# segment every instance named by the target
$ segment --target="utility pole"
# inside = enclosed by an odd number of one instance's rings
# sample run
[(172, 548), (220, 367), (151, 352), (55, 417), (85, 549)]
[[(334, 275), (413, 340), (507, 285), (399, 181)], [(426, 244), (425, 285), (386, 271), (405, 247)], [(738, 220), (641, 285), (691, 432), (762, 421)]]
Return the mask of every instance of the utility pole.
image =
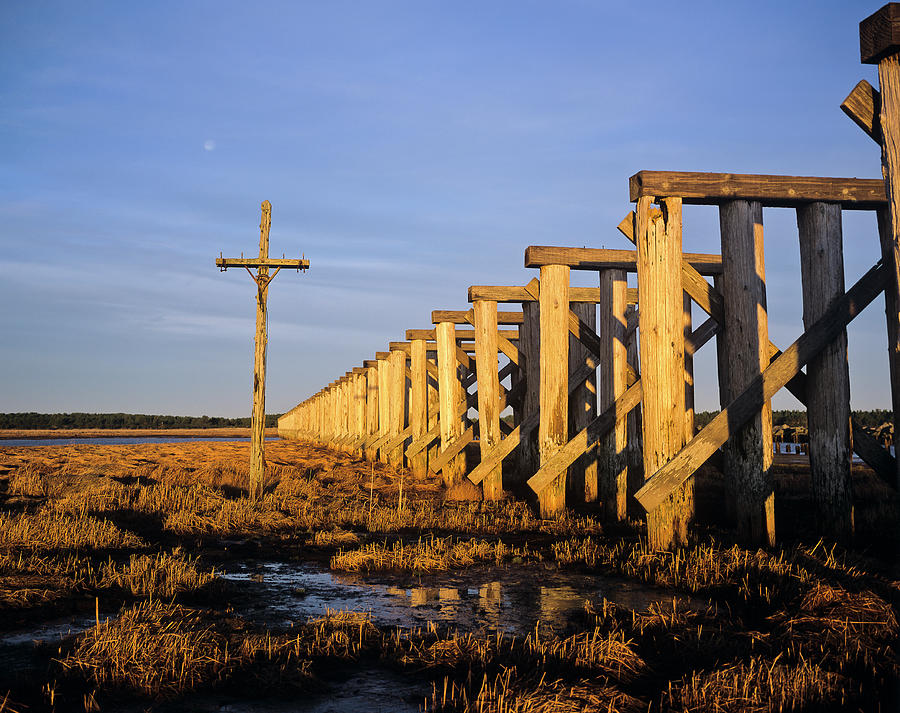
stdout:
[[(268, 255), (271, 220), (271, 203), (266, 199), (261, 205), (259, 259), (231, 258), (218, 257), (215, 264), (224, 272), (230, 267), (245, 268), (257, 286), (255, 346), (253, 380), (253, 393), (251, 423), (251, 440), (249, 496), (255, 500), (261, 497), (265, 478), (264, 438), (265, 434), (265, 386), (267, 339), (267, 294), (269, 284), (282, 267), (299, 271), (309, 269), (309, 261), (305, 259), (269, 259)], [(252, 267), (257, 268), (256, 274), (250, 271)], [(275, 268), (271, 275), (268, 268)]]

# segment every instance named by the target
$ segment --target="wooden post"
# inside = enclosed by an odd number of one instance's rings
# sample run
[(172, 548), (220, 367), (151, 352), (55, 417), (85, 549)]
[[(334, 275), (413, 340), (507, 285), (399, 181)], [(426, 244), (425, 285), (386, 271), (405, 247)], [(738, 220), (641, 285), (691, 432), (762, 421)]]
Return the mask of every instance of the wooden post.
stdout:
[[(540, 414), (538, 444), (541, 466), (568, 442), (568, 380), (569, 266), (547, 265), (540, 268), (540, 395)], [(566, 472), (562, 472), (553, 483), (544, 488), (539, 497), (542, 518), (556, 516), (565, 510)]]
[[(389, 433), (394, 437), (399, 435), (405, 428), (407, 405), (406, 370), (406, 353), (401, 350), (392, 350), (388, 359), (390, 374), (390, 422)], [(387, 459), (390, 464), (398, 468), (403, 466), (403, 456), (404, 448), (402, 444), (387, 452)]]
[[(473, 304), (474, 314), (478, 411), (481, 455), (484, 456), (501, 441), (498, 366), (498, 345), (497, 302), (488, 300), (476, 300)], [(502, 496), (502, 465), (498, 465), (481, 481), (485, 500), (499, 500)]]
[[(627, 484), (626, 509), (638, 512), (644, 511), (634, 499), (634, 495), (643, 484), (644, 479), (643, 460), (643, 437), (642, 414), (641, 406), (637, 405), (627, 416), (625, 455), (625, 463)], [(627, 363), (636, 373), (640, 373), (639, 342), (637, 330), (630, 327), (637, 324), (638, 316), (634, 306), (628, 306), (625, 310), (627, 330), (625, 339), (627, 359)]]
[[(355, 435), (358, 445), (362, 443), (366, 437), (367, 433), (366, 422), (366, 372), (365, 368), (356, 368), (354, 371), (356, 424), (355, 422)], [(357, 446), (359, 455), (364, 455), (361, 449)]]
[[(720, 208), (720, 223), (723, 264), (723, 298), (725, 314), (724, 353), (728, 376), (724, 397), (730, 404), (769, 364), (768, 334), (763, 239), (762, 207), (759, 202), (736, 200), (723, 203)], [(771, 478), (773, 452), (770, 402), (766, 402), (760, 412), (743, 428), (732, 435), (724, 450), (726, 478), (732, 486), (738, 537), (749, 543), (775, 545), (774, 496)]]
[[(411, 340), (410, 355), (411, 384), (410, 389), (409, 421), (411, 428), (411, 435), (413, 442), (420, 439), (428, 432), (427, 376), (426, 361), (427, 361), (426, 342), (422, 339)], [(422, 477), (426, 475), (427, 469), (427, 450), (423, 449), (409, 458), (409, 466), (415, 476)]]
[[(426, 396), (428, 412), (427, 432), (438, 426), (440, 414), (439, 379), (433, 378), (427, 379)], [(431, 442), (427, 449), (427, 461), (429, 470), (431, 470), (430, 465), (439, 455), (441, 447), (440, 443), (440, 439), (436, 439)], [(431, 362), (437, 367), (437, 351), (428, 352), (427, 350), (426, 355)]]
[[(577, 459), (569, 469), (568, 484), (572, 503), (595, 502), (598, 496), (598, 461), (596, 449), (591, 449)], [(575, 435), (588, 425), (597, 415), (597, 378), (595, 370), (570, 394), (568, 432)], [(569, 377), (573, 376), (584, 369), (586, 358), (591, 357), (591, 352), (580, 340), (570, 333), (569, 338)], [(596, 331), (596, 306), (593, 302), (571, 303), (571, 309), (579, 319), (592, 329)]]
[[(860, 23), (860, 53), (862, 63), (877, 64), (881, 99), (880, 117), (882, 154), (882, 167), (888, 204), (886, 209), (878, 211), (883, 263), (888, 267), (889, 279), (885, 292), (888, 344), (894, 426), (894, 434), (900, 432), (900, 8), (897, 3), (889, 3)], [(900, 489), (900, 456), (896, 460), (898, 468), (895, 487)]]
[[(677, 454), (684, 444), (684, 377), (683, 292), (680, 279), (682, 255), (681, 222), (681, 198), (659, 199), (663, 213), (651, 212), (651, 197), (640, 197), (637, 204), (635, 234), (637, 249), (637, 266), (640, 301), (640, 348), (642, 365), (644, 473), (648, 479)], [(689, 480), (646, 515), (649, 545), (655, 549), (668, 549), (688, 543), (689, 525), (693, 517), (693, 481)]]
[[(603, 412), (613, 404), (626, 391), (627, 383), (626, 302), (627, 276), (625, 270), (602, 270), (599, 274), (600, 287), (602, 291), (600, 306), (600, 323), (599, 334), (601, 338), (599, 410)], [(627, 440), (627, 419), (621, 419), (600, 445), (600, 494), (605, 518), (609, 521), (624, 521), (627, 517), (628, 472), (625, 455)]]
[[(366, 429), (369, 439), (379, 432), (379, 411), (378, 388), (378, 373), (377, 364), (372, 362), (367, 362), (366, 367)], [(369, 460), (374, 460), (376, 456), (375, 450), (367, 446), (365, 456)]]
[[(249, 494), (252, 499), (257, 499), (262, 495), (265, 477), (265, 460), (264, 449), (265, 427), (265, 388), (267, 341), (267, 309), (268, 267), (262, 264), (258, 269), (256, 306), (256, 320), (251, 427), (250, 472)], [(269, 237), (271, 222), (271, 204), (266, 199), (261, 205), (259, 260), (268, 259)]]
[[(694, 435), (694, 382), (693, 355), (686, 351), (684, 358), (685, 399), (684, 442), (689, 442)], [(683, 293), (683, 332), (685, 341), (689, 340), (692, 334), (692, 301), (688, 293)]]
[[(525, 391), (522, 401), (522, 423), (533, 417), (537, 417), (540, 409), (540, 310), (538, 301), (522, 303), (523, 321), (520, 331), (519, 349), (524, 354), (526, 361), (524, 373)], [(523, 431), (520, 435), (520, 445), (518, 451), (516, 482), (524, 482), (536, 472), (540, 466), (537, 431)]]
[[(465, 395), (458, 376), (459, 371), (456, 351), (455, 324), (451, 322), (440, 322), (435, 327), (438, 356), (441, 446), (443, 450), (454, 444), (462, 435), (464, 430), (463, 419), (459, 414), (465, 402)], [(465, 454), (464, 450), (451, 459), (443, 468), (443, 481), (448, 487), (459, 483), (465, 475)]]
[[(390, 391), (391, 379), (391, 370), (387, 353), (377, 353), (378, 362), (377, 366), (378, 380), (378, 395), (379, 425), (378, 434), (380, 438), (387, 436), (390, 432), (391, 422), (391, 395)], [(387, 455), (383, 449), (379, 449), (378, 460), (384, 463), (388, 462)]]
[[(271, 224), (271, 204), (267, 199), (261, 203), (261, 212), (259, 254), (258, 260), (230, 259), (219, 257), (215, 263), (223, 272), (230, 267), (245, 267), (257, 285), (256, 305), (256, 320), (252, 402), (249, 494), (252, 499), (257, 499), (262, 495), (265, 478), (265, 459), (264, 450), (265, 428), (265, 387), (267, 340), (267, 295), (269, 283), (283, 266), (304, 270), (310, 266), (306, 259), (292, 260), (273, 260), (268, 258), (270, 228)], [(256, 276), (250, 271), (250, 267), (257, 267)], [(269, 275), (269, 267), (276, 267), (275, 272)]]
[[(817, 521), (824, 534), (843, 539), (849, 538), (853, 531), (853, 510), (851, 484), (850, 389), (846, 329), (807, 365), (807, 408), (812, 494), (818, 513)], [(835, 299), (843, 296), (845, 290), (843, 262), (841, 207), (835, 204), (811, 203), (797, 210), (801, 261), (801, 271), (803, 295), (803, 320), (806, 330), (820, 318)]]

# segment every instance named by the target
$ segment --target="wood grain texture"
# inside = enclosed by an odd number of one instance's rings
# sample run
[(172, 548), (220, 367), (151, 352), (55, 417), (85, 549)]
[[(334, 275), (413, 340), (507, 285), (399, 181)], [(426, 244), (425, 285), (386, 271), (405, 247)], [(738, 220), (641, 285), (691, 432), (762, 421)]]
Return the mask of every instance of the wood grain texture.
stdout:
[[(769, 362), (769, 350), (761, 203), (742, 201), (725, 202), (720, 208), (720, 227), (723, 259), (724, 353), (728, 366), (728, 381), (720, 386), (727, 402), (731, 402), (761, 374)], [(743, 428), (734, 433), (725, 447), (725, 473), (730, 489), (739, 539), (749, 543), (775, 545), (774, 496), (771, 474), (773, 451), (771, 432), (771, 405), (763, 402), (758, 414), (752, 417)]]
[(888, 280), (888, 275), (884, 265), (880, 262), (863, 276), (840, 298), (831, 305), (823, 316), (783, 352), (771, 361), (766, 370), (692, 439), (678, 455), (649, 478), (637, 494), (637, 498), (645, 508), (653, 508), (697, 470), (735, 432), (754, 416), (764, 404), (828, 344), (864, 309), (882, 292)]
[[(476, 364), (478, 388), (477, 396), (478, 406), (479, 443), (481, 455), (486, 456), (501, 440), (500, 421), (500, 386), (498, 375), (497, 303), (492, 301), (476, 301), (473, 305), (476, 339)], [(502, 496), (502, 465), (499, 464), (481, 480), (485, 500), (499, 500)]]
[[(681, 201), (677, 199), (660, 199), (665, 211), (664, 216), (650, 211), (651, 197), (642, 197), (637, 204), (635, 237), (637, 242), (639, 291), (642, 297), (639, 311), (640, 349), (642, 365), (643, 397), (642, 401), (644, 465), (645, 473), (654, 473), (676, 455), (683, 445), (684, 426), (684, 379), (683, 290), (680, 280), (672, 280), (671, 276), (681, 273)], [(687, 543), (689, 524), (693, 518), (693, 485), (688, 482), (685, 487), (669, 494), (666, 500), (647, 512), (648, 538), (650, 546), (655, 549), (667, 549)]]
[[(434, 324), (442, 321), (453, 322), (457, 324), (472, 324), (472, 311), (436, 310), (431, 312), (431, 319)], [(507, 311), (498, 311), (498, 324), (503, 325), (518, 325), (523, 323), (523, 316), (521, 312)]]
[(708, 173), (641, 171), (630, 178), (630, 195), (632, 201), (648, 196), (680, 196), (685, 204), (698, 204), (713, 205), (732, 200), (756, 201), (767, 207), (796, 207), (804, 203), (821, 201), (839, 203), (845, 209), (871, 210), (886, 204), (886, 196), (882, 180), (871, 179)]
[[(455, 323), (443, 322), (435, 326), (438, 356), (440, 413), (441, 451), (446, 452), (463, 435), (463, 419), (460, 413), (465, 407), (465, 395), (458, 376), (458, 350), (455, 339)], [(461, 481), (465, 470), (465, 457), (463, 453), (459, 453), (445, 465), (439, 456), (444, 483), (449, 486), (453, 485)]]
[[(889, 361), (891, 365), (892, 397), (894, 408), (895, 430), (900, 420), (900, 347), (900, 280), (900, 58), (896, 54), (884, 58), (878, 64), (879, 80), (882, 101), (880, 117), (883, 137), (882, 150), (882, 169), (885, 187), (889, 200), (886, 210), (879, 215), (879, 232), (881, 239), (883, 261), (891, 277), (886, 290), (887, 328), (889, 341), (888, 348)], [(897, 487), (900, 488), (900, 472), (897, 473)]]
[[(468, 299), (470, 303), (479, 300), (490, 300), (502, 303), (520, 303), (524, 304), (536, 298), (523, 286), (487, 286), (478, 285), (468, 287)], [(582, 302), (597, 303), (600, 299), (599, 288), (581, 287), (571, 287), (570, 292), (570, 302)]]
[[(574, 303), (570, 306), (569, 323), (569, 379), (573, 378), (589, 360), (592, 364), (599, 365), (599, 361), (581, 339), (573, 333), (571, 327), (574, 320), (580, 327), (579, 332), (583, 334), (588, 328), (600, 342), (595, 332), (597, 310), (596, 305), (588, 303)], [(575, 505), (587, 502), (596, 502), (598, 495), (598, 464), (596, 450), (592, 450), (581, 456), (569, 466), (567, 500)], [(597, 415), (597, 372), (595, 368), (571, 393), (569, 401), (568, 433), (577, 433), (587, 426)]]
[[(410, 435), (413, 441), (421, 439), (427, 432), (428, 428), (427, 393), (427, 362), (425, 340), (413, 340), (411, 344), (410, 357), (411, 383), (410, 390), (409, 415)], [(423, 450), (412, 457), (408, 457), (409, 467), (415, 476), (422, 477), (427, 473), (427, 452)]]
[(880, 64), (881, 60), (889, 55), (896, 54), (900, 47), (900, 3), (887, 3), (877, 11), (860, 22), (859, 29), (861, 62), (867, 64)]
[[(817, 524), (823, 534), (842, 539), (849, 538), (853, 532), (853, 508), (851, 488), (851, 472), (852, 452), (850, 424), (850, 388), (846, 330), (842, 330), (807, 366), (807, 409), (811, 486), (814, 504), (818, 513)], [(835, 204), (812, 203), (797, 210), (799, 236), (804, 328), (808, 328), (824, 314), (830, 304), (844, 293), (844, 277), (841, 209)]]
[[(539, 313), (541, 347), (540, 360), (540, 414), (538, 446), (541, 465), (548, 461), (554, 454), (568, 442), (568, 391), (569, 279), (569, 270), (568, 266), (548, 265), (540, 269), (540, 288)], [(556, 516), (565, 510), (566, 477), (563, 471), (554, 482), (543, 489), (539, 496), (542, 517)]]
[[(378, 392), (379, 424), (378, 435), (382, 443), (390, 437), (391, 417), (391, 367), (387, 359), (389, 352), (384, 359), (379, 359), (377, 368), (378, 380)], [(387, 462), (387, 455), (385, 451), (378, 449), (378, 461)]]
[[(549, 264), (568, 265), (571, 269), (597, 271), (611, 269), (635, 272), (637, 256), (635, 250), (619, 250), (588, 248), (576, 248), (549, 246), (529, 246), (525, 252), (525, 268), (536, 268)], [(703, 275), (720, 274), (722, 269), (720, 255), (685, 253), (684, 258)]]
[(877, 143), (881, 144), (882, 136), (880, 119), (881, 99), (879, 92), (866, 80), (861, 80), (842, 103), (840, 107), (865, 133)]
[[(378, 373), (377, 366), (377, 362), (366, 362), (371, 365), (366, 367), (366, 430), (369, 438), (378, 433), (379, 429)], [(368, 446), (368, 438), (365, 450), (366, 459), (374, 460), (376, 456), (375, 450)]]
[[(537, 420), (540, 409), (540, 335), (539, 304), (535, 302), (523, 304), (523, 322), (519, 347), (526, 359), (524, 372), (525, 392), (522, 403), (522, 422), (533, 417)], [(522, 482), (540, 467), (540, 458), (536, 431), (521, 428), (521, 443), (516, 464), (516, 480)]]
[[(628, 414), (626, 420), (626, 428), (625, 465), (627, 473), (627, 483), (626, 510), (636, 516), (644, 511), (634, 496), (644, 483), (642, 410), (639, 402)], [(640, 373), (639, 340), (637, 329), (626, 328), (625, 337), (627, 360), (629, 367), (636, 373)], [(637, 324), (638, 316), (634, 306), (628, 306), (625, 313), (627, 325)]]
[[(627, 287), (627, 273), (623, 270), (604, 270), (599, 273), (600, 288), (605, 295), (599, 306), (601, 346), (600, 357), (600, 385), (598, 397), (598, 408), (601, 413), (612, 406), (624, 393), (627, 387), (628, 355), (625, 335), (627, 327), (625, 291)], [(627, 519), (627, 466), (626, 461), (627, 429), (627, 418), (616, 420), (614, 426), (604, 438), (598, 449), (599, 475), (599, 496), (602, 502), (604, 518), (608, 521), (623, 521)]]

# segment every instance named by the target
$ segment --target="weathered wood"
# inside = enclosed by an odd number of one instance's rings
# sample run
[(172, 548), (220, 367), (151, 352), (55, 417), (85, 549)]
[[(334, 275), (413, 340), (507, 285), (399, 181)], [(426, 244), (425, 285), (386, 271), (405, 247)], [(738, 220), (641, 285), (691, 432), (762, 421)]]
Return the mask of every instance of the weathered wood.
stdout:
[[(468, 290), (468, 299), (470, 303), (479, 300), (489, 300), (501, 303), (522, 303), (524, 309), (524, 304), (536, 298), (523, 286), (470, 286)], [(580, 287), (570, 287), (570, 302), (580, 302), (597, 303), (600, 299), (600, 288)], [(629, 290), (629, 301), (633, 303), (637, 301), (637, 290)]]
[[(411, 344), (410, 359), (412, 376), (410, 390), (409, 418), (411, 438), (415, 441), (421, 439), (427, 432), (428, 407), (427, 400), (427, 366), (426, 346), (424, 340), (413, 340)], [(409, 466), (414, 475), (421, 477), (427, 473), (427, 452), (421, 451), (413, 457), (408, 456)]]
[(859, 127), (877, 143), (881, 144), (882, 136), (880, 120), (881, 100), (879, 92), (866, 80), (861, 80), (842, 103), (840, 107)]
[(877, 179), (813, 177), (711, 173), (641, 171), (630, 178), (630, 194), (632, 202), (641, 197), (666, 195), (682, 197), (684, 204), (715, 205), (732, 199), (758, 202), (767, 207), (794, 207), (811, 202), (837, 202), (845, 209), (872, 210), (884, 205), (886, 200), (883, 182)]
[[(599, 412), (604, 412), (620, 398), (627, 388), (627, 349), (625, 334), (627, 326), (625, 292), (627, 285), (627, 276), (625, 270), (603, 270), (599, 274), (600, 286), (606, 296), (600, 303), (600, 330), (601, 340), (600, 365)], [(627, 517), (627, 466), (625, 456), (627, 432), (627, 419), (618, 419), (598, 449), (599, 471), (599, 496), (603, 504), (604, 518), (609, 521), (624, 521)]]
[[(723, 298), (725, 313), (724, 352), (728, 367), (728, 380), (723, 386), (726, 402), (732, 402), (765, 369), (769, 362), (762, 214), (762, 204), (740, 200), (724, 203), (720, 209), (720, 226), (724, 270), (723, 277)], [(771, 476), (773, 457), (770, 404), (764, 403), (759, 412), (744, 427), (732, 435), (725, 447), (724, 468), (733, 498), (738, 536), (747, 543), (775, 545), (774, 494)]]
[[(595, 450), (582, 455), (569, 467), (567, 497), (573, 504), (596, 501), (598, 490), (598, 463)], [(589, 328), (593, 334), (596, 326), (596, 305), (587, 303), (576, 303), (571, 305), (569, 319), (570, 324), (569, 345), (569, 378), (579, 371), (588, 359), (595, 364), (595, 357), (582, 340), (572, 333), (571, 324), (573, 319), (581, 328), (580, 333)], [(597, 374), (595, 369), (572, 393), (569, 400), (568, 433), (577, 433), (587, 426), (597, 415)]]
[[(636, 272), (636, 250), (617, 250), (590, 248), (579, 248), (544, 246), (528, 246), (525, 252), (525, 268), (537, 268), (548, 264), (568, 265), (571, 269), (582, 270), (599, 271), (611, 269)], [(683, 258), (703, 275), (721, 274), (722, 269), (720, 255), (685, 253)]]
[(463, 452), (466, 446), (474, 440), (474, 428), (468, 427), (459, 437), (445, 448), (443, 448), (439, 454), (430, 465), (433, 471), (438, 472), (443, 470), (445, 482), (448, 477), (445, 469), (452, 467), (453, 461), (465, 456)]
[[(497, 303), (490, 301), (476, 301), (473, 306), (476, 338), (476, 363), (478, 387), (478, 415), (480, 450), (483, 457), (501, 441), (500, 422), (500, 388), (498, 373)], [(485, 500), (499, 500), (502, 496), (502, 466), (498, 465), (481, 481)]]
[[(537, 420), (540, 410), (540, 336), (539, 305), (536, 301), (522, 304), (524, 321), (521, 330), (519, 349), (525, 356), (524, 380), (525, 384), (525, 392), (522, 402), (522, 423), (533, 417)], [(536, 431), (521, 428), (521, 443), (516, 464), (516, 478), (520, 482), (535, 472), (541, 466)]]
[(764, 372), (751, 382), (743, 392), (724, 409), (685, 446), (678, 455), (654, 474), (637, 494), (637, 498), (645, 508), (652, 509), (688, 478), (720, 447), (739, 429), (757, 413), (763, 405), (844, 329), (864, 309), (881, 293), (889, 279), (885, 266), (880, 262), (859, 279), (842, 297), (832, 303), (824, 315), (780, 355), (772, 360)]
[[(879, 231), (882, 249), (882, 258), (891, 278), (886, 289), (887, 331), (895, 433), (900, 425), (900, 346), (900, 56), (894, 51), (879, 61), (878, 66), (881, 101), (880, 121), (883, 135), (882, 150), (882, 170), (886, 192), (889, 199), (886, 209), (879, 217)], [(900, 488), (900, 471), (897, 472), (896, 487)], [(900, 457), (896, 461), (900, 466)]]
[[(853, 508), (851, 486), (852, 450), (850, 424), (850, 386), (847, 356), (847, 335), (845, 329), (814, 358), (810, 360), (807, 370), (807, 411), (812, 495), (818, 514), (817, 522), (822, 533), (842, 539), (849, 538), (853, 532)], [(841, 208), (834, 204), (812, 203), (797, 210), (799, 235), (804, 327), (808, 328), (824, 314), (830, 303), (844, 294), (844, 279)]]
[[(626, 424), (625, 466), (627, 471), (627, 483), (626, 510), (637, 514), (644, 512), (635, 499), (635, 494), (644, 483), (643, 453), (642, 409), (639, 402), (627, 415)], [(625, 311), (626, 323), (625, 340), (628, 366), (636, 373), (640, 373), (639, 342), (636, 328), (631, 328), (638, 323), (638, 316), (634, 306), (628, 306)]]
[[(463, 418), (459, 415), (465, 404), (465, 394), (458, 377), (458, 352), (455, 339), (455, 324), (443, 321), (435, 327), (438, 355), (440, 412), (441, 448), (443, 453), (459, 440), (463, 433)], [(465, 453), (459, 453), (445, 465), (441, 465), (444, 483), (449, 486), (460, 482), (465, 473)], [(432, 466), (433, 471), (439, 469)]]
[[(377, 367), (378, 379), (378, 391), (379, 425), (378, 436), (385, 442), (391, 435), (392, 412), (391, 405), (391, 366), (388, 359), (390, 353), (385, 353), (384, 358), (379, 358)], [(387, 463), (387, 453), (378, 447), (378, 460)]]
[[(472, 324), (472, 311), (434, 310), (431, 314), (432, 323), (447, 322), (452, 322), (456, 324)], [(509, 325), (513, 324), (520, 325), (523, 321), (523, 316), (521, 312), (505, 311), (498, 311), (498, 324), (503, 325)]]
[(365, 448), (365, 455), (367, 459), (374, 460), (377, 452), (368, 445), (368, 439), (376, 435), (379, 430), (378, 373), (377, 366), (377, 362), (367, 361), (366, 372), (366, 429), (368, 436)]
[[(683, 302), (681, 281), (670, 279), (681, 272), (681, 199), (660, 199), (665, 215), (650, 214), (651, 197), (641, 197), (638, 202), (635, 236), (637, 241), (639, 290), (642, 296), (639, 314), (642, 379), (649, 386), (643, 391), (643, 407), (644, 473), (653, 473), (676, 455), (683, 445), (684, 426), (684, 341), (682, 320)], [(689, 484), (669, 496), (668, 500), (647, 512), (648, 540), (653, 549), (667, 549), (688, 543), (688, 526), (693, 517), (693, 484)]]
[(883, 6), (877, 11), (863, 20), (859, 25), (861, 62), (867, 64), (879, 64), (891, 55), (896, 56), (900, 48), (900, 4), (891, 2)]
[[(264, 451), (265, 425), (265, 393), (267, 338), (267, 294), (269, 282), (268, 267), (261, 263), (257, 273), (256, 320), (251, 427), (250, 470), (249, 495), (253, 499), (261, 498), (264, 486), (266, 465)], [(264, 261), (268, 258), (269, 236), (271, 221), (271, 204), (266, 199), (261, 205), (259, 260)]]
[(534, 492), (539, 494), (557, 479), (559, 473), (563, 472), (583, 454), (593, 449), (614, 427), (618, 423), (624, 419), (633, 408), (639, 404), (642, 397), (642, 384), (638, 380), (624, 392), (615, 403), (605, 409), (543, 464), (539, 469), (527, 482)]
[(685, 348), (684, 353), (685, 404), (684, 437), (685, 442), (689, 441), (694, 435), (694, 383), (693, 356), (695, 349), (691, 343), (693, 337), (692, 320), (692, 301), (688, 293), (683, 293), (683, 328)]
[[(541, 350), (540, 359), (540, 415), (538, 445), (541, 465), (548, 461), (556, 452), (568, 442), (568, 366), (569, 270), (568, 266), (548, 265), (541, 268), (539, 310)], [(539, 496), (542, 517), (551, 517), (563, 512), (565, 508), (566, 474), (563, 470), (554, 482), (543, 489)]]
[(262, 256), (258, 259), (242, 258), (216, 258), (216, 266), (223, 270), (230, 268), (263, 268), (267, 270), (270, 268), (282, 268), (304, 270), (309, 268), (309, 260), (305, 259), (292, 259), (276, 258), (272, 259)]

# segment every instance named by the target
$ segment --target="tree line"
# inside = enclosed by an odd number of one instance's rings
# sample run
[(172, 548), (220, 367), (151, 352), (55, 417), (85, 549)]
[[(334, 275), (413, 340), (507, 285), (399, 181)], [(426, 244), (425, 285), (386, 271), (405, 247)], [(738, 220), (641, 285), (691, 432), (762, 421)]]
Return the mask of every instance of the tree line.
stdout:
[[(23, 430), (46, 429), (160, 429), (183, 428), (199, 429), (227, 427), (250, 427), (250, 417), (234, 418), (199, 416), (183, 416), (113, 413), (67, 413), (45, 414), (30, 412), (21, 413), (0, 413), (0, 429), (19, 429)], [(266, 414), (266, 427), (275, 427), (280, 414)]]
[[(852, 416), (856, 424), (865, 428), (874, 428), (886, 422), (892, 421), (893, 417), (892, 410), (877, 409), (865, 411), (853, 411)], [(785, 425), (795, 427), (807, 427), (807, 412), (803, 410), (781, 410), (772, 412), (772, 426)], [(706, 411), (695, 413), (695, 425), (702, 428), (710, 422), (719, 412)]]

